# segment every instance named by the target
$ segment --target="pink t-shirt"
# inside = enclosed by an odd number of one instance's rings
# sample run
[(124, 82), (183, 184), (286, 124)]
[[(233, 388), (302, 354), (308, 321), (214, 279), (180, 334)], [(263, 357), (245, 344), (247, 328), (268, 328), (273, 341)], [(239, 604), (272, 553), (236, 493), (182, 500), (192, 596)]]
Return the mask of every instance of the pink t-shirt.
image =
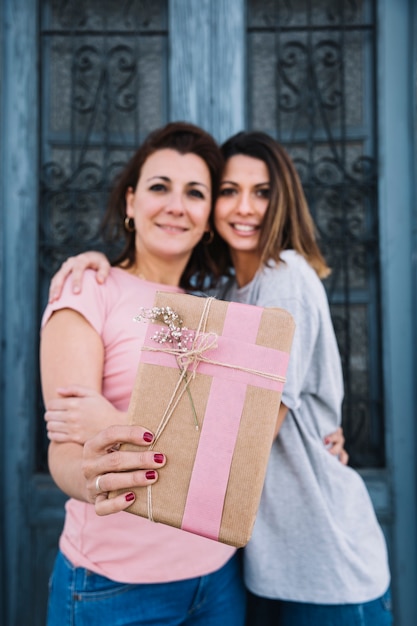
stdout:
[[(66, 504), (66, 514), (64, 527), (60, 540), (60, 547), (65, 556), (77, 567), (83, 567), (116, 581), (131, 583), (149, 583), (173, 581), (205, 575), (220, 568), (234, 553), (234, 548), (163, 524), (157, 524), (126, 512), (101, 517), (96, 515), (94, 506), (74, 499), (69, 499)], [(74, 295), (70, 289), (70, 281), (66, 283), (63, 294), (59, 300), (46, 308), (42, 321), (42, 327), (46, 324), (53, 312), (65, 308), (70, 308), (82, 314), (102, 338), (105, 350), (102, 394), (120, 410), (127, 410), (146, 330), (146, 323), (138, 323), (132, 320), (141, 307), (152, 308), (156, 290), (177, 292), (181, 289), (144, 281), (118, 268), (112, 268), (105, 285), (98, 285), (93, 271), (85, 272), (82, 294)]]

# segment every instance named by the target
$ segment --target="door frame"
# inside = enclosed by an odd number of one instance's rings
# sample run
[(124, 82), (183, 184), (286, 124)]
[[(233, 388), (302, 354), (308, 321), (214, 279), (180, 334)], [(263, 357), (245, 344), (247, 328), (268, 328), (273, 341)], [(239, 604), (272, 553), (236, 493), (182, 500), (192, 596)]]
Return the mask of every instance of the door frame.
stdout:
[(393, 580), (392, 585), (397, 624), (404, 626), (417, 623), (417, 586), (416, 441), (416, 360), (415, 356), (416, 336), (413, 323), (416, 318), (415, 254), (416, 250), (415, 227), (415, 178), (416, 134), (410, 136), (410, 129), (415, 129), (415, 77), (416, 63), (415, 46), (416, 20), (413, 0), (378, 0), (378, 74), (379, 202), (382, 329), (386, 449), (388, 474), (387, 483), (390, 488), (391, 520), (391, 565)]

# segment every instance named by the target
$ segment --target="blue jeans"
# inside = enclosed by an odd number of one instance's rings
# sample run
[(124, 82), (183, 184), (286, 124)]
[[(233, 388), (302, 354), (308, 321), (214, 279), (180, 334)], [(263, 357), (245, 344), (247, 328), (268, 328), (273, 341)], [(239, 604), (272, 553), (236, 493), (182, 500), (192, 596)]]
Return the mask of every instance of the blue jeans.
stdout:
[(389, 589), (383, 596), (373, 601), (360, 604), (350, 604), (328, 605), (272, 600), (258, 597), (248, 593), (248, 603), (247, 626), (391, 626), (393, 622), (391, 610), (391, 598)]
[(174, 582), (153, 584), (132, 584), (118, 583), (83, 568), (75, 568), (59, 551), (50, 582), (50, 587), (47, 626), (161, 626), (243, 626), (245, 619), (245, 593), (238, 561), (236, 555), (219, 570), (206, 576)]

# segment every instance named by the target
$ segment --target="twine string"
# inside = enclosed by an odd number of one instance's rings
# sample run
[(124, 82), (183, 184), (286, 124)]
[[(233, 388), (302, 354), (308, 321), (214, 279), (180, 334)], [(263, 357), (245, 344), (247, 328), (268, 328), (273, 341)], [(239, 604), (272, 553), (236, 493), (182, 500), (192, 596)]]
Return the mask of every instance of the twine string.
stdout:
[[(154, 439), (149, 449), (153, 449), (157, 441), (166, 427), (172, 415), (186, 390), (188, 389), (190, 383), (195, 377), (196, 369), (198, 365), (197, 354), (202, 351), (196, 350), (195, 345), (198, 337), (200, 336), (202, 326), (205, 330), (211, 304), (214, 298), (208, 298), (205, 303), (198, 327), (193, 339), (191, 350), (185, 355), (177, 350), (168, 351), (175, 356), (180, 370), (180, 375), (159, 425), (155, 433)], [(148, 520), (154, 521), (153, 515), (152, 496), (152, 485), (148, 485), (147, 490), (147, 504)], [(214, 335), (209, 342), (204, 344), (213, 347), (217, 342), (217, 337)], [(194, 364), (191, 377), (186, 376), (191, 364)], [(182, 382), (184, 380), (184, 384), (176, 400), (175, 398)], [(191, 402), (194, 410), (193, 402), (191, 397)], [(141, 349), (147, 349), (146, 346)]]
[[(184, 351), (184, 349), (143, 346), (142, 350), (154, 352), (161, 352), (175, 356), (180, 371), (180, 375), (160, 422), (156, 430), (153, 442), (148, 448), (152, 450), (168, 424), (183, 395), (189, 388), (190, 383), (195, 378), (197, 369), (200, 362), (215, 365), (256, 375), (273, 381), (285, 383), (286, 377), (259, 370), (217, 361), (207, 357), (204, 353), (217, 347), (218, 335), (212, 332), (205, 334), (210, 307), (214, 298), (210, 297), (206, 299), (200, 320), (192, 342), (191, 349)], [(148, 519), (153, 522), (152, 497), (152, 487), (150, 484), (147, 488), (147, 501)], [(190, 377), (186, 374), (190, 372)]]

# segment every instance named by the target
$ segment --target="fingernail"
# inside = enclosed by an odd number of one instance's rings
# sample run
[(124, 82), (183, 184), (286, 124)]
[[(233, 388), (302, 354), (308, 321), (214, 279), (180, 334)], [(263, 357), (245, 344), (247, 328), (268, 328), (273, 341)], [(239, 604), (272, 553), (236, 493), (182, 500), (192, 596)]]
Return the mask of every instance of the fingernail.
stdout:
[(156, 453), (155, 455), (154, 453), (154, 460), (155, 462), (160, 464), (164, 462), (164, 456), (165, 455)]
[(145, 442), (152, 442), (153, 438), (154, 438), (152, 433), (148, 432), (146, 432), (143, 434), (143, 438)]
[(134, 501), (135, 497), (134, 493), (131, 492), (125, 495), (125, 500), (128, 502)]
[(328, 437), (325, 437), (324, 440), (324, 444), (327, 445), (331, 442), (330, 441)]
[(148, 470), (145, 475), (147, 480), (152, 480), (156, 478), (156, 472), (153, 470)]

